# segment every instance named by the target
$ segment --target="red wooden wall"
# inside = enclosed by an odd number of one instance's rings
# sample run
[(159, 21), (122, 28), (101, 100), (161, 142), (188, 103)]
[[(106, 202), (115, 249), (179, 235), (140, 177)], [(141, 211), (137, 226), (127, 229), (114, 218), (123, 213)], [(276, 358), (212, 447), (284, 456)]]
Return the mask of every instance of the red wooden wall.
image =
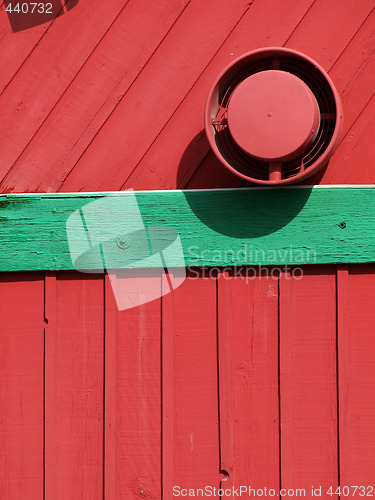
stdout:
[(0, 485), (3, 499), (37, 498), (66, 499), (172, 498), (173, 485), (186, 488), (251, 486), (257, 489), (306, 488), (306, 497), (311, 498), (311, 486), (322, 487), (322, 498), (333, 498), (326, 494), (330, 486), (374, 486), (375, 456), (375, 394), (374, 333), (375, 266), (343, 266), (306, 266), (301, 280), (283, 272), (278, 279), (263, 275), (252, 279), (220, 272), (215, 276), (191, 274), (175, 292), (141, 306), (118, 312), (108, 277), (84, 277), (74, 272), (3, 274), (0, 285), (1, 295), (0, 353), (1, 361), (1, 452)]
[[(306, 488), (309, 497), (311, 486), (373, 485), (375, 481), (375, 395), (374, 332), (375, 267), (353, 265), (348, 268), (328, 266), (306, 268), (302, 280), (264, 278), (248, 281), (220, 274), (215, 279), (189, 279), (172, 294), (130, 310), (118, 312), (109, 283), (101, 277), (69, 273), (4, 273), (0, 279), (0, 498), (8, 500), (151, 499), (171, 500), (173, 484), (186, 487), (248, 485), (259, 488)], [(13, 34), (3, 5), (0, 15), (0, 192), (102, 191), (106, 190), (237, 187), (243, 181), (225, 170), (210, 151), (203, 130), (203, 110), (207, 93), (218, 72), (236, 57), (249, 50), (265, 46), (285, 46), (307, 53), (329, 72), (342, 97), (344, 108), (344, 136), (327, 169), (306, 183), (345, 184), (375, 184), (374, 56), (375, 17), (373, 0), (157, 0), (81, 0), (71, 11), (48, 23)]]
[(212, 155), (202, 129), (204, 104), (210, 87), (218, 73), (232, 60), (247, 51), (264, 46), (284, 46), (302, 51), (313, 58), (329, 72), (342, 97), (344, 108), (344, 138), (321, 183), (374, 183), (374, 131), (374, 33), (375, 17), (373, 0), (258, 0), (160, 0), (153, 2), (142, 0), (81, 0), (71, 11), (52, 22), (12, 34), (5, 11), (0, 15), (0, 150), (0, 192), (108, 191), (128, 188), (141, 189), (220, 187), (238, 186), (241, 180), (225, 171)]

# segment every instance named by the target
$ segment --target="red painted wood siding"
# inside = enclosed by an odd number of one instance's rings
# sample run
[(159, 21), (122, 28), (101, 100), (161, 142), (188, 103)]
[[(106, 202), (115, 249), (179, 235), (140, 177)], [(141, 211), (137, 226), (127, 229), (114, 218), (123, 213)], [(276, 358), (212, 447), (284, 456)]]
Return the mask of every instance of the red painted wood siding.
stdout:
[(0, 15), (0, 147), (0, 192), (98, 191), (102, 190), (219, 187), (239, 186), (243, 182), (224, 169), (210, 151), (203, 129), (203, 112), (206, 96), (215, 77), (233, 59), (249, 50), (265, 46), (284, 46), (302, 51), (313, 58), (329, 72), (342, 97), (344, 108), (344, 137), (326, 172), (318, 174), (312, 181), (328, 183), (374, 183), (374, 78), (375, 16), (373, 0), (285, 0), (282, 4), (275, 0), (167, 0), (152, 2), (142, 0), (81, 0), (70, 12), (50, 23), (13, 34), (5, 12)]
[[(349, 267), (310, 267), (299, 282), (284, 274), (277, 280), (265, 277), (249, 282), (223, 273), (211, 280), (187, 280), (175, 293), (131, 310), (118, 312), (108, 280), (75, 273), (30, 273), (2, 274), (0, 282), (0, 497), (9, 500), (131, 499), (135, 498), (171, 500), (173, 483), (188, 487), (249, 485), (271, 488), (374, 484), (375, 480), (375, 397), (374, 332), (375, 267), (354, 265)], [(0, 192), (101, 191), (105, 190), (236, 187), (246, 184), (225, 169), (211, 152), (203, 130), (203, 108), (209, 88), (221, 69), (242, 53), (264, 46), (285, 46), (307, 53), (329, 72), (344, 102), (344, 136), (328, 167), (306, 183), (375, 183), (375, 130), (374, 109), (375, 19), (374, 0), (157, 0), (80, 0), (76, 7), (54, 21), (13, 34), (2, 3), (0, 17)]]
[(255, 488), (306, 488), (306, 498), (311, 498), (311, 486), (322, 487), (322, 498), (333, 498), (325, 493), (331, 485), (375, 485), (375, 394), (374, 333), (375, 267), (371, 266), (306, 266), (301, 280), (283, 272), (278, 279), (265, 276), (249, 279), (226, 272), (211, 277), (193, 272), (175, 292), (147, 304), (119, 313), (107, 278), (64, 272), (43, 275), (35, 273), (3, 274), (1, 282), (1, 387), (0, 426), (1, 465), (0, 484), (5, 499), (34, 499), (47, 498), (60, 499), (139, 498), (170, 499), (173, 485), (189, 488), (251, 486)]

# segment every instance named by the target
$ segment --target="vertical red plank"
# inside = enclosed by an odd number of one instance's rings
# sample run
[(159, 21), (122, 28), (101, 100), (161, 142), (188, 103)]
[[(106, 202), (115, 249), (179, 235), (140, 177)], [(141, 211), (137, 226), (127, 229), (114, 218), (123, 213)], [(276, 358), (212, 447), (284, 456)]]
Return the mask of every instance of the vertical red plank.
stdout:
[(219, 389), (218, 393), (219, 413), (219, 439), (220, 469), (221, 473), (225, 475), (221, 482), (221, 487), (233, 488), (235, 483), (237, 472), (235, 465), (235, 445), (234, 436), (235, 432), (233, 418), (234, 418), (235, 408), (232, 409), (232, 379), (231, 375), (232, 367), (232, 352), (231, 331), (237, 321), (232, 322), (230, 316), (237, 311), (231, 308), (236, 301), (232, 296), (232, 292), (235, 288), (232, 281), (232, 286), (227, 285), (226, 280), (231, 278), (227, 271), (223, 271), (218, 274), (217, 290), (218, 344), (218, 373)]
[(44, 278), (45, 296), (44, 312), (46, 325), (45, 328), (45, 358), (44, 381), (45, 387), (44, 391), (45, 405), (45, 434), (44, 438), (46, 443), (44, 457), (44, 461), (45, 475), (44, 479), (45, 485), (45, 498), (49, 500), (56, 500), (56, 494), (56, 412), (56, 356), (57, 352), (56, 347), (56, 328), (57, 300), (56, 273), (46, 273)]
[(116, 375), (117, 371), (116, 358), (116, 316), (118, 311), (114, 300), (108, 275), (105, 275), (104, 292), (105, 323), (104, 327), (105, 331), (104, 386), (104, 498), (111, 500), (116, 498), (116, 469), (117, 465), (116, 456)]
[[(106, 277), (105, 300), (105, 343), (106, 347), (105, 384), (105, 498), (109, 500), (139, 498), (161, 500), (161, 357), (160, 346), (161, 324), (161, 299), (156, 299), (138, 306), (119, 311), (115, 299), (108, 277)], [(161, 276), (150, 277), (138, 276), (136, 271), (133, 276), (128, 276), (129, 293), (142, 294), (146, 301), (150, 286), (161, 289)]]
[(280, 279), (280, 392), (281, 444), (281, 487), (286, 488), (306, 488), (306, 499), (311, 497), (311, 486), (317, 487), (322, 486), (322, 498), (332, 498), (325, 493), (331, 485), (335, 488), (338, 483), (337, 430), (336, 354), (336, 301), (335, 274), (333, 268), (315, 266), (309, 269), (305, 267), (303, 277), (297, 280), (289, 273), (282, 273)]
[[(46, 359), (46, 397), (53, 400), (46, 399), (46, 407), (47, 415), (45, 441), (46, 465), (46, 490), (56, 499), (78, 498), (90, 500), (103, 499), (103, 322), (103, 278), (70, 272), (57, 274), (56, 284), (47, 279), (47, 314), (51, 313), (48, 319)], [(55, 318), (49, 293), (53, 294), (53, 287), (56, 287), (56, 298), (57, 308)]]
[[(217, 327), (216, 278), (198, 276), (198, 271), (193, 271), (181, 286), (173, 292), (163, 297), (163, 404), (164, 416), (163, 439), (163, 500), (169, 500), (174, 495), (170, 488), (174, 486), (182, 488), (202, 488), (209, 486), (218, 488), (220, 479), (218, 421), (217, 339)], [(172, 413), (174, 422), (170, 419)]]
[[(349, 272), (344, 269), (338, 269), (339, 367), (339, 383), (340, 391), (339, 396), (340, 446), (340, 487), (356, 485), (366, 487), (355, 491), (350, 487), (348, 497), (374, 495), (375, 483), (375, 367), (374, 361), (375, 343), (374, 331), (375, 317), (375, 269), (374, 265), (358, 266), (352, 265)], [(348, 490), (341, 493), (347, 496)]]
[[(173, 330), (174, 326), (173, 301), (171, 296), (168, 301), (164, 298), (162, 304), (162, 403), (162, 495), (163, 500), (169, 498), (173, 490), (174, 482), (174, 432), (175, 418), (174, 395), (174, 339)], [(167, 276), (164, 276), (162, 282), (163, 291), (169, 287)]]
[(348, 393), (349, 389), (349, 365), (350, 361), (349, 328), (349, 281), (348, 266), (341, 265), (337, 267), (337, 334), (338, 356), (338, 385), (339, 397), (338, 401), (339, 407), (339, 461), (340, 479), (339, 483), (344, 485), (343, 481), (350, 475), (350, 423)]
[(222, 468), (229, 473), (229, 481), (222, 481), (222, 488), (250, 485), (256, 489), (273, 488), (277, 494), (279, 490), (279, 417), (278, 376), (278, 281), (277, 277), (255, 275), (252, 268), (240, 268), (230, 275), (227, 271), (219, 277), (218, 286), (219, 377), (221, 456)]
[(2, 499), (21, 500), (39, 500), (43, 498), (43, 376), (44, 354), (44, 283), (40, 274), (13, 273), (2, 275), (0, 279), (0, 445), (0, 495)]

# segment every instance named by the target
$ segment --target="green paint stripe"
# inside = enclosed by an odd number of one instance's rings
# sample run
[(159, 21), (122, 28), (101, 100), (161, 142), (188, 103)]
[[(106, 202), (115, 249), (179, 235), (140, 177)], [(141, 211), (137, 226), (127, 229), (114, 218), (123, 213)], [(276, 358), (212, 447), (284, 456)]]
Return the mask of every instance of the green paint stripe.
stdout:
[[(121, 202), (119, 213), (115, 215), (104, 210), (88, 220), (89, 203), (105, 197), (107, 193), (12, 195), (0, 196), (0, 234), (1, 248), (0, 271), (39, 270), (67, 270), (74, 269), (69, 249), (66, 231), (66, 220), (76, 211), (84, 207), (85, 220), (81, 230), (89, 232), (91, 242), (98, 247), (100, 260), (98, 268), (103, 267), (98, 243), (110, 242), (102, 247), (108, 268), (115, 258), (116, 267), (154, 267), (157, 259), (143, 259), (130, 265), (123, 258), (129, 249), (121, 250), (115, 245), (116, 237), (123, 233), (130, 221), (139, 219), (133, 205), (129, 204), (129, 210), (124, 211), (124, 200), (136, 198), (145, 226), (169, 226), (177, 230), (180, 236), (186, 266), (286, 265), (375, 262), (375, 187), (295, 188), (175, 191), (122, 192), (115, 195)], [(179, 265), (178, 244), (175, 252), (164, 252), (168, 257), (167, 267)], [(99, 241), (102, 229), (106, 236), (104, 241)], [(77, 241), (83, 236), (78, 233), (74, 237)], [(119, 220), (123, 221), (124, 227), (119, 227)]]

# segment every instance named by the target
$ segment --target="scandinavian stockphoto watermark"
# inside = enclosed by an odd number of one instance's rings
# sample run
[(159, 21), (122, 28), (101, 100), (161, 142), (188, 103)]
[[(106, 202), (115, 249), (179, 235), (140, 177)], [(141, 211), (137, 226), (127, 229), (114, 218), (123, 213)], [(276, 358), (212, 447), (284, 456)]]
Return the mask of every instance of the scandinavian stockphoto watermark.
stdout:
[(232, 262), (238, 265), (245, 265), (250, 262), (256, 265), (272, 265), (279, 264), (286, 265), (291, 263), (301, 265), (316, 263), (317, 258), (317, 254), (315, 250), (301, 247), (296, 248), (290, 244), (287, 248), (269, 249), (265, 249), (259, 248), (252, 244), (245, 244), (237, 250), (231, 249), (206, 249), (200, 250), (199, 246), (190, 246), (187, 250), (187, 255), (192, 259), (199, 261), (209, 261), (218, 264), (224, 262)]
[(171, 292), (182, 284), (186, 276), (185, 262), (179, 233), (171, 226), (145, 226), (135, 194), (132, 190), (119, 194), (112, 194), (102, 197), (84, 205), (69, 216), (66, 226), (70, 254), (75, 269), (84, 273), (107, 273), (113, 290), (118, 309), (125, 310), (151, 301)]
[(120, 193), (108, 194), (85, 204), (68, 217), (66, 227), (70, 254), (75, 269), (84, 273), (107, 273), (119, 310), (125, 310), (151, 301), (171, 292), (180, 286), (188, 275), (190, 279), (216, 279), (219, 273), (226, 279), (239, 278), (249, 281), (267, 276), (277, 279), (282, 272), (289, 279), (302, 279), (303, 269), (300, 265), (316, 263), (317, 256), (315, 250), (292, 247), (266, 250), (259, 248), (254, 244), (245, 243), (238, 249), (207, 249), (196, 246), (191, 246), (183, 250), (180, 235), (174, 227), (166, 226), (147, 226), (143, 220), (135, 192), (130, 190)]
[[(286, 279), (302, 279), (304, 273), (302, 265), (315, 264), (317, 261), (317, 253), (314, 249), (296, 248), (291, 244), (287, 248), (269, 249), (265, 250), (254, 245), (245, 243), (240, 249), (201, 249), (197, 246), (190, 246), (187, 250), (186, 254), (190, 261), (196, 261), (197, 263), (209, 262), (211, 266), (205, 266), (199, 270), (195, 267), (189, 267), (189, 277), (192, 279), (215, 279), (219, 273), (223, 279), (241, 278), (245, 280), (246, 282), (267, 277), (277, 279), (283, 273)], [(229, 263), (228, 266), (223, 267), (223, 263)]]

